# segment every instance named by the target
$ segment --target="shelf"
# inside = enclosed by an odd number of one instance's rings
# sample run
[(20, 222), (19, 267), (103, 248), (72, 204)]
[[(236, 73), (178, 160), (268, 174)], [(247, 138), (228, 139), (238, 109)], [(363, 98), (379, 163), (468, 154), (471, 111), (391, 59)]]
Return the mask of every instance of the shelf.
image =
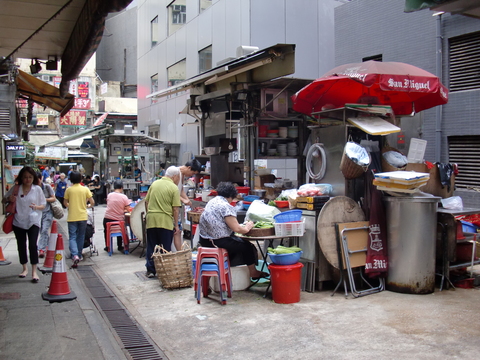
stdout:
[(261, 156), (257, 156), (257, 159), (298, 159), (301, 157), (299, 156), (263, 156), (259, 155)]
[(295, 141), (299, 138), (292, 138), (286, 137), (288, 138), (275, 137), (277, 138), (273, 137), (258, 137), (259, 140), (280, 140), (291, 141)]
[[(467, 262), (456, 264), (451, 264), (449, 265), (449, 269), (454, 269), (470, 267), (472, 266), (472, 262), (470, 261), (471, 262)], [(480, 264), (480, 259), (476, 260), (474, 260), (473, 265), (475, 265)]]

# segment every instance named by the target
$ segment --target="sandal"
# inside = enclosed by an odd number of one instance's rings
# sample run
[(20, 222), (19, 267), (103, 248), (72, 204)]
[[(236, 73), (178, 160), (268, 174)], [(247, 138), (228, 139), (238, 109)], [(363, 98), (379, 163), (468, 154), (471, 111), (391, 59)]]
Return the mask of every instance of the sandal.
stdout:
[(262, 279), (262, 278), (266, 278), (270, 277), (270, 274), (265, 272), (261, 272), (260, 276), (256, 277), (252, 277), (252, 280), (256, 281)]

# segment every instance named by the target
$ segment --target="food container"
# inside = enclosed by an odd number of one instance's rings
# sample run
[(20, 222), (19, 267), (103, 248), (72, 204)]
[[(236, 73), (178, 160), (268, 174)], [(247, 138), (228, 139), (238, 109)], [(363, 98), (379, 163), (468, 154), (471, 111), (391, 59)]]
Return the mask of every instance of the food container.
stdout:
[(271, 236), (275, 235), (275, 228), (273, 227), (271, 228), (253, 228), (247, 233), (244, 235), (247, 236), (258, 237)]
[(303, 253), (303, 251), (287, 254), (268, 254), (272, 262), (273, 263), (277, 265), (292, 265), (297, 263)]
[(259, 190), (251, 190), (250, 193), (252, 195), (260, 197), (258, 198), (263, 198), (265, 195), (266, 194), (266, 190), (262, 189), (257, 189)]
[(290, 222), (280, 223), (275, 223), (275, 235), (278, 236), (301, 236), (304, 234), (305, 228), (305, 219), (301, 220), (303, 221)]
[(240, 186), (236, 188), (237, 192), (239, 193), (248, 195), (250, 190), (250, 187)]
[(280, 208), (287, 208), (289, 206), (289, 202), (287, 201), (280, 201), (276, 200), (274, 201), (277, 207)]

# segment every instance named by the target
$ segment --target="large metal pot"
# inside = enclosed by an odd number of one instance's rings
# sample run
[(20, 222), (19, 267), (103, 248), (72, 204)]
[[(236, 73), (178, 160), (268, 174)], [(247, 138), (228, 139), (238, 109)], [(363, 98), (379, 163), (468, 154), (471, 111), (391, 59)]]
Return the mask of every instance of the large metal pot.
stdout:
[(264, 198), (266, 193), (266, 190), (260, 189), (256, 190), (250, 190), (250, 195), (255, 195), (261, 197), (259, 198)]

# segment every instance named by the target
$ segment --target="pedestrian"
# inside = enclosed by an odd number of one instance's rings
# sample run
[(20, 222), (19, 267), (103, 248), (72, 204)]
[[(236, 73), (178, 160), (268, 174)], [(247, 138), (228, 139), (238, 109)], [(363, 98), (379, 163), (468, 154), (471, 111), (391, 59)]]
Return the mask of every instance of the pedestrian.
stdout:
[(73, 171), (73, 166), (71, 166), (70, 165), (69, 170), (67, 173), (67, 178), (70, 182), (70, 176)]
[(160, 178), (164, 176), (165, 174), (165, 168), (166, 164), (164, 163), (160, 163), (160, 169), (158, 173), (158, 177)]
[[(193, 176), (194, 174), (198, 174), (201, 170), (201, 163), (196, 159), (192, 159), (194, 160), (189, 161), (182, 166), (178, 167), (180, 174), (180, 180), (178, 184), (178, 190), (180, 195), (180, 199), (182, 203), (186, 206), (190, 206), (192, 205), (191, 201), (188, 197), (183, 188), (184, 180), (189, 178)], [(175, 248), (178, 252), (181, 248), (182, 242), (182, 232), (181, 219), (179, 219), (179, 226), (180, 230), (176, 234), (175, 232), (174, 241)]]
[(181, 205), (178, 189), (178, 185), (180, 178), (180, 172), (179, 168), (172, 166), (166, 170), (165, 176), (160, 179), (155, 181), (149, 188), (145, 201), (145, 206), (147, 211), (146, 220), (147, 239), (146, 262), (146, 276), (150, 278), (155, 276), (156, 272), (153, 259), (151, 258), (156, 245), (162, 245), (166, 251), (171, 251), (171, 246), (174, 234), (180, 231), (178, 226), (179, 214), (179, 209)]
[[(107, 239), (107, 234), (106, 225), (108, 222), (121, 221), (125, 221), (125, 214), (129, 209), (131, 201), (123, 192), (123, 182), (120, 180), (115, 180), (114, 185), (114, 191), (110, 193), (107, 197), (107, 206), (104, 217), (103, 221), (105, 242), (105, 246), (104, 250), (108, 252), (109, 250)], [(122, 241), (122, 237), (117, 237), (117, 247), (118, 251), (123, 252), (124, 248)]]
[(95, 175), (93, 179), (94, 179), (93, 187), (94, 189), (94, 194), (95, 204), (98, 205), (103, 204), (102, 197), (103, 199), (104, 193), (104, 184), (100, 179), (99, 175)]
[(142, 182), (142, 175), (141, 171), (138, 166), (137, 164), (135, 167), (134, 173), (134, 177), (135, 181)]
[(45, 167), (41, 174), (42, 176), (43, 182), (45, 182), (45, 184), (50, 177), (50, 173), (49, 168), (50, 167), (46, 166)]
[(53, 182), (55, 185), (56, 181), (60, 178), (60, 172), (58, 171), (56, 171), (54, 176), (53, 178)]
[(64, 195), (67, 188), (67, 183), (65, 177), (66, 177), (64, 173), (60, 173), (58, 180), (55, 183), (55, 195), (56, 197), (62, 205), (64, 209), (66, 208), (64, 204)]
[(40, 230), (41, 222), (41, 211), (45, 208), (46, 202), (42, 189), (37, 185), (39, 180), (35, 171), (30, 167), (26, 166), (20, 170), (16, 180), (16, 185), (10, 189), (2, 200), (3, 203), (16, 201), (16, 211), (13, 222), (13, 229), (17, 242), (20, 263), (22, 264), (23, 270), (19, 275), (20, 278), (25, 278), (28, 273), (27, 262), (28, 264), (27, 249), (27, 237), (28, 239), (28, 251), (32, 268), (32, 282), (36, 284), (39, 280), (37, 272), (38, 257), (37, 248), (37, 241)]
[(56, 200), (55, 196), (54, 191), (50, 185), (42, 182), (42, 175), (40, 172), (36, 172), (39, 179), (38, 185), (42, 188), (43, 193), (46, 199), (46, 205), (42, 212), (41, 224), (40, 235), (37, 246), (39, 254), (39, 258), (44, 258), (47, 249), (49, 237), (49, 233), (53, 220), (53, 212), (51, 208), (50, 203)]
[(82, 260), (82, 253), (88, 217), (87, 208), (87, 202), (91, 208), (95, 205), (92, 194), (88, 188), (80, 185), (82, 176), (78, 171), (73, 171), (70, 175), (70, 181), (72, 182), (72, 186), (67, 188), (64, 197), (64, 203), (68, 210), (68, 218), (67, 216), (69, 239), (69, 247), (73, 263), (73, 267), (77, 267), (78, 262)]

